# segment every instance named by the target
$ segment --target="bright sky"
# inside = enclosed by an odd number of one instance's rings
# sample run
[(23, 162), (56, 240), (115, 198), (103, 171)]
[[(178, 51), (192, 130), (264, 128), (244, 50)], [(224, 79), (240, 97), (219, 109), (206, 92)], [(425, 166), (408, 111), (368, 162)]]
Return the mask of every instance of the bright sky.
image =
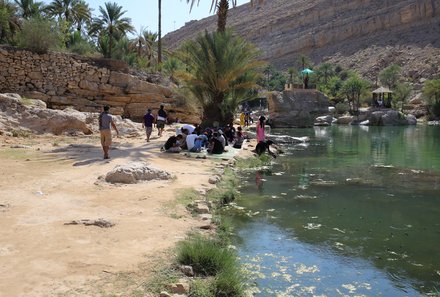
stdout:
[[(116, 2), (127, 11), (124, 16), (128, 17), (132, 19), (132, 24), (138, 32), (142, 26), (148, 30), (154, 32), (158, 32), (158, 0), (117, 0), (85, 0), (93, 10), (93, 16), (99, 16), (99, 6), (105, 6), (104, 2)], [(200, 0), (199, 7), (195, 4), (190, 14), (190, 4), (187, 4), (187, 0), (162, 0), (162, 36), (166, 35), (166, 33), (176, 30), (183, 26), (187, 22), (193, 20), (198, 20), (209, 16), (213, 14), (210, 10), (212, 0)], [(238, 0), (236, 5), (240, 5), (249, 2), (249, 0)], [(43, 1), (50, 4), (51, 0), (50, 0)]]

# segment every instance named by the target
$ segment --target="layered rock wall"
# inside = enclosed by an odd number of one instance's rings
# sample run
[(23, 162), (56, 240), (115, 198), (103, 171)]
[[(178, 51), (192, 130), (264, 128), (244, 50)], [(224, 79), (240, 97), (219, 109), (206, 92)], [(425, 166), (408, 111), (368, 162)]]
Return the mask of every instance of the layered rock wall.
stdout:
[[(319, 62), (321, 58), (339, 53), (344, 54), (351, 54), (365, 47), (375, 44), (416, 44), (425, 46), (429, 44), (440, 48), (440, 0), (356, 0), (352, 1), (344, 0), (271, 0), (253, 8), (248, 4), (232, 9), (228, 15), (228, 26), (233, 27), (236, 32), (255, 44), (262, 50), (264, 59), (281, 68), (291, 67), (293, 62), (297, 60), (299, 53), (306, 54)], [(178, 47), (184, 39), (193, 38), (206, 29), (215, 31), (216, 21), (216, 15), (202, 20), (188, 23), (180, 29), (165, 36), (164, 43), (172, 49)]]
[(103, 105), (110, 105), (112, 114), (121, 115), (128, 118), (139, 120), (143, 115), (148, 107), (158, 109), (160, 104), (164, 104), (172, 117), (177, 117), (183, 121), (198, 122), (197, 116), (190, 113), (181, 106), (176, 106), (172, 91), (168, 88), (148, 82), (127, 73), (127, 69), (117, 61), (96, 60), (67, 54), (53, 52), (41, 55), (24, 50), (7, 47), (0, 47), (0, 93), (17, 93), (25, 97), (43, 100), (49, 108), (60, 109), (72, 107), (80, 111), (93, 112), (101, 111)]

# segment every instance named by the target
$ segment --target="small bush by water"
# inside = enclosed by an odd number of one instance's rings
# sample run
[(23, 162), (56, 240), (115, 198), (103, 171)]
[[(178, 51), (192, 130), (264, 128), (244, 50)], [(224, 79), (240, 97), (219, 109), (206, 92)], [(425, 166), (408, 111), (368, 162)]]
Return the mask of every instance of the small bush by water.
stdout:
[(220, 205), (224, 205), (234, 201), (238, 194), (238, 192), (236, 189), (237, 185), (237, 181), (234, 172), (230, 169), (225, 169), (222, 179), (218, 185), (208, 193), (207, 198), (209, 201), (213, 201), (219, 203)]
[(266, 166), (269, 166), (272, 160), (271, 156), (267, 154), (264, 154), (260, 156), (243, 159), (238, 159), (236, 162), (236, 167), (239, 169), (243, 169), (258, 168)]
[(212, 276), (216, 275), (222, 271), (229, 269), (233, 267), (237, 266), (235, 252), (224, 247), (218, 240), (210, 238), (205, 238), (201, 236), (195, 236), (178, 244), (177, 253), (177, 260), (180, 264), (193, 266), (194, 274), (206, 276)]

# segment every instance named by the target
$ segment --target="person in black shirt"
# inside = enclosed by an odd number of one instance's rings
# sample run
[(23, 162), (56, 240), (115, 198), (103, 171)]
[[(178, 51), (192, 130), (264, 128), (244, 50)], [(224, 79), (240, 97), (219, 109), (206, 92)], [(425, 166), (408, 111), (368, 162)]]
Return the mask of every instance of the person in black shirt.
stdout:
[(161, 137), (167, 120), (167, 114), (165, 110), (163, 105), (160, 105), (160, 108), (157, 114), (156, 119), (156, 126), (158, 130), (158, 136)]
[(265, 140), (267, 141), (261, 141), (256, 145), (255, 152), (260, 156), (267, 151), (272, 157), (276, 158), (276, 155), (272, 152), (271, 152), (269, 147), (273, 144), (273, 141), (269, 140)]
[(224, 152), (224, 148), (223, 143), (219, 140), (219, 136), (218, 132), (214, 132), (216, 133), (213, 133), (213, 137), (210, 140), (209, 147), (207, 151), (212, 154), (221, 154)]
[(163, 149), (167, 152), (179, 153), (181, 151), (180, 142), (182, 139), (182, 135), (178, 134), (180, 135), (175, 136), (171, 136), (166, 142), (163, 147)]

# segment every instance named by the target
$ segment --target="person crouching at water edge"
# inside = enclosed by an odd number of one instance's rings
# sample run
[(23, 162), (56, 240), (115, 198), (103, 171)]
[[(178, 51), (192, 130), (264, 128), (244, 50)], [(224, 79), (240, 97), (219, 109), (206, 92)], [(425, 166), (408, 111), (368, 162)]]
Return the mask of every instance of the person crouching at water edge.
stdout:
[(180, 146), (181, 146), (181, 144), (183, 137), (180, 133), (179, 135), (173, 136), (172, 136), (169, 138), (161, 149), (161, 151), (163, 151), (173, 153), (178, 153), (182, 150)]
[(109, 106), (104, 106), (103, 108), (103, 112), (100, 113), (99, 118), (99, 128), (101, 139), (101, 143), (104, 154), (104, 159), (109, 159), (109, 149), (112, 142), (111, 130), (110, 126), (111, 127), (116, 131), (117, 135), (118, 136), (119, 136), (119, 132), (115, 124), (114, 123), (113, 118), (109, 113)]
[(274, 144), (273, 141), (269, 140), (265, 141), (260, 141), (256, 146), (255, 151), (259, 157), (267, 151), (269, 155), (270, 155), (275, 158), (276, 158), (276, 156), (274, 152), (270, 151), (270, 145)]
[(146, 138), (147, 142), (149, 142), (151, 134), (152, 134), (153, 125), (154, 121), (154, 117), (151, 113), (151, 109), (148, 109), (146, 114), (144, 115), (143, 120), (143, 127), (145, 127), (146, 131)]

